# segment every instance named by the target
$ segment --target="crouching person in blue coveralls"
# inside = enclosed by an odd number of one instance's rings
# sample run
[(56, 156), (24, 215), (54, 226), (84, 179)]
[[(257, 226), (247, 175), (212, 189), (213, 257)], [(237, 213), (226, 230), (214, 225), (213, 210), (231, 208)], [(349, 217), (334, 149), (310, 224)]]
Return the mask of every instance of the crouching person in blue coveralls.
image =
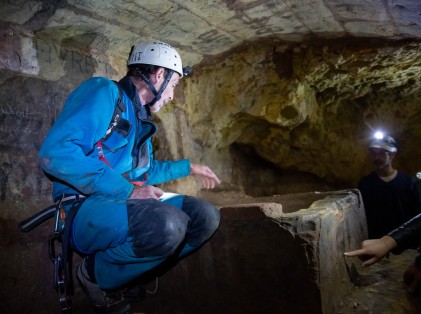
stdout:
[(119, 292), (141, 275), (155, 268), (170, 257), (179, 259), (197, 249), (214, 234), (219, 225), (220, 214), (217, 208), (205, 201), (190, 196), (176, 195), (166, 198), (163, 191), (154, 185), (190, 175), (200, 178), (205, 188), (214, 188), (220, 181), (213, 171), (207, 166), (192, 163), (188, 160), (168, 161), (153, 160), (151, 139), (157, 128), (151, 121), (151, 113), (156, 112), (173, 98), (175, 87), (186, 72), (178, 52), (167, 43), (150, 41), (133, 47), (129, 57), (127, 75), (117, 82), (101, 77), (94, 77), (84, 82), (70, 94), (61, 112), (48, 134), (39, 153), (39, 161), (43, 169), (53, 181), (53, 196), (56, 201), (66, 200), (64, 207), (67, 212), (72, 208), (72, 198), (79, 206), (71, 225), (70, 242), (74, 250), (85, 256), (76, 271), (76, 276), (87, 296), (94, 312), (107, 313), (132, 313), (129, 302)]

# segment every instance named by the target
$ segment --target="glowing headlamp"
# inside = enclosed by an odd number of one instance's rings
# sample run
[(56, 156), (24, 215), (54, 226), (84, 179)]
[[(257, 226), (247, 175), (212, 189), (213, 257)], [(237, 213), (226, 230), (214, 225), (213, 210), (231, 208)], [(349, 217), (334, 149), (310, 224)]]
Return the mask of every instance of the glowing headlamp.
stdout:
[(387, 151), (392, 153), (396, 153), (397, 152), (397, 148), (395, 140), (391, 137), (385, 134), (385, 133), (381, 131), (377, 131), (373, 134), (373, 138), (369, 145), (370, 148), (379, 148)]
[(384, 138), (384, 133), (381, 131), (376, 131), (374, 134), (374, 138), (378, 139), (380, 140)]

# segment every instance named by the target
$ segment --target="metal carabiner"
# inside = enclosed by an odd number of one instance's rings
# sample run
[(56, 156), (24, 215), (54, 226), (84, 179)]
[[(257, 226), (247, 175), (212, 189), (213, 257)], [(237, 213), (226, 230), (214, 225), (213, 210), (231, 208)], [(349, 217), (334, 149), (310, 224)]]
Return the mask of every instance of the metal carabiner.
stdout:
[(71, 313), (71, 299), (68, 293), (64, 278), (64, 270), (63, 265), (62, 256), (63, 255), (59, 254), (55, 257), (54, 264), (54, 287), (58, 293), (59, 295), (59, 300), (61, 308), (62, 313)]
[(57, 231), (55, 231), (51, 233), (48, 240), (48, 250), (50, 259), (54, 264), (56, 259), (55, 246), (55, 241), (61, 241), (62, 233)]

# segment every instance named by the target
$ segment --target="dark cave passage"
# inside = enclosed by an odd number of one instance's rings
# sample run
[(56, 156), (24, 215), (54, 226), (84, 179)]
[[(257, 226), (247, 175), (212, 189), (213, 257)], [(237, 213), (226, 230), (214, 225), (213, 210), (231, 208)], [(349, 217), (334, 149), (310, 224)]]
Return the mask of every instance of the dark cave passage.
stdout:
[(326, 191), (338, 190), (355, 187), (348, 186), (344, 183), (340, 182), (329, 182), (326, 179), (320, 178), (313, 174), (291, 169), (281, 169), (269, 161), (266, 160), (257, 154), (252, 146), (235, 143), (230, 146), (230, 153), (232, 158), (233, 172), (233, 181), (237, 183), (239, 189), (247, 195), (255, 197), (290, 194), (317, 191), (323, 192)]

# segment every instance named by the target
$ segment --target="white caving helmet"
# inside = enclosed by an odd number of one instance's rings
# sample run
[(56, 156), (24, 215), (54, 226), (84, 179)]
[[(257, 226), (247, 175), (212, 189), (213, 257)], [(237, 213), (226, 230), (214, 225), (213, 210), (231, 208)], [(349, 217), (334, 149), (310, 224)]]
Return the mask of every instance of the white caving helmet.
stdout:
[(182, 61), (180, 56), (178, 52), (171, 46), (163, 42), (155, 41), (146, 41), (135, 46), (132, 51), (127, 63), (128, 66), (140, 64), (145, 64), (158, 66), (166, 68), (174, 71), (178, 73), (182, 78), (184, 73), (182, 65)]
[(167, 86), (174, 72), (178, 73), (182, 77), (189, 74), (191, 71), (191, 67), (183, 68), (181, 58), (178, 52), (170, 45), (159, 41), (145, 41), (132, 48), (127, 64), (128, 67), (145, 64), (146, 65), (150, 65), (162, 67), (168, 69), (169, 72), (163, 85), (159, 91), (156, 90), (149, 80), (145, 73), (138, 72), (137, 74), (146, 82), (150, 90), (154, 93), (155, 97), (147, 106), (152, 106), (160, 99), (163, 92)]

